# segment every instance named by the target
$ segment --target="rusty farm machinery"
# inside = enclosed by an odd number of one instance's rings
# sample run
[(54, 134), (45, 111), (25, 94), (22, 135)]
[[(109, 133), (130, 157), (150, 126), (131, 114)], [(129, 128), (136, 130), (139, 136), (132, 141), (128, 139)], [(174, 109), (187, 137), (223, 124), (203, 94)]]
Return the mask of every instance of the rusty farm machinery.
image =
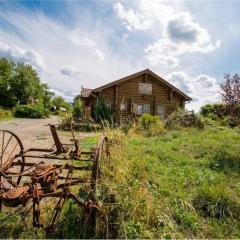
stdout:
[[(60, 140), (55, 125), (49, 125), (54, 142), (54, 146), (48, 149), (40, 148), (33, 148), (25, 149), (19, 137), (11, 131), (4, 130), (0, 130), (0, 211), (10, 208), (16, 208), (22, 206), (30, 205), (32, 210), (32, 223), (34, 227), (43, 227), (49, 231), (53, 231), (56, 227), (64, 205), (70, 198), (78, 205), (88, 212), (91, 220), (91, 224), (96, 223), (96, 214), (100, 209), (95, 196), (96, 189), (100, 180), (104, 175), (104, 167), (108, 166), (110, 154), (107, 137), (101, 136), (96, 147), (84, 151), (82, 147), (72, 131), (73, 137), (72, 142), (64, 145)], [(41, 223), (41, 204), (43, 200), (52, 202), (52, 206), (51, 215), (48, 219), (48, 223)], [(80, 198), (77, 193), (83, 186), (87, 186), (90, 198), (84, 200)]]

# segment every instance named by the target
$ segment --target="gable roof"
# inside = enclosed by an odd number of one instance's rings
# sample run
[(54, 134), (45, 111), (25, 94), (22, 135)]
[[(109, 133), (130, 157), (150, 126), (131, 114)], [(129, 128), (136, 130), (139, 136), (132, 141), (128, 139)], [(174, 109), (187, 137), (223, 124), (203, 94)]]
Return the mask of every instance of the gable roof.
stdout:
[(141, 71), (130, 75), (119, 79), (104, 85), (99, 87), (92, 90), (92, 92), (98, 92), (115, 85), (126, 81), (142, 75), (144, 74), (148, 74), (152, 76), (159, 81), (170, 88), (174, 91), (178, 93), (185, 98), (185, 100), (189, 101), (192, 100), (190, 97), (174, 86), (156, 74), (150, 70), (148, 69), (146, 69)]
[(86, 98), (88, 98), (90, 95), (92, 91), (92, 89), (83, 88), (82, 86), (81, 93), (81, 97)]

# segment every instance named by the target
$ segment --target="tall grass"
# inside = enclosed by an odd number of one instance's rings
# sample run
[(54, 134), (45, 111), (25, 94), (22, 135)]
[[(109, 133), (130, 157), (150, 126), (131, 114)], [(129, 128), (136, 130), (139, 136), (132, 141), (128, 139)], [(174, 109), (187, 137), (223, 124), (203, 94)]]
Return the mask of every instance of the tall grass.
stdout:
[(3, 120), (9, 119), (12, 118), (12, 112), (10, 110), (0, 107), (0, 121)]

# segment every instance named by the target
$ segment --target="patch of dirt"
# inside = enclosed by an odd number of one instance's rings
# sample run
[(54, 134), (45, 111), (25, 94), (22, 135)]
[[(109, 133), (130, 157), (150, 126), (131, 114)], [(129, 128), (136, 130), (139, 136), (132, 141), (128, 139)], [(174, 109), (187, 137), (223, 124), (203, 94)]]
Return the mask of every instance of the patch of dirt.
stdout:
[[(0, 123), (0, 130), (8, 130), (14, 132), (21, 140), (23, 144), (25, 149), (30, 148), (51, 148), (54, 144), (50, 130), (49, 126), (46, 125), (51, 124), (59, 124), (59, 119), (56, 115), (46, 119), (24, 119), (22, 118), (9, 120), (1, 122)], [(69, 142), (70, 140), (69, 134), (61, 134), (61, 132), (59, 132), (60, 138), (63, 143)], [(94, 135), (94, 133), (79, 133), (81, 134), (76, 134), (78, 138), (83, 138)]]

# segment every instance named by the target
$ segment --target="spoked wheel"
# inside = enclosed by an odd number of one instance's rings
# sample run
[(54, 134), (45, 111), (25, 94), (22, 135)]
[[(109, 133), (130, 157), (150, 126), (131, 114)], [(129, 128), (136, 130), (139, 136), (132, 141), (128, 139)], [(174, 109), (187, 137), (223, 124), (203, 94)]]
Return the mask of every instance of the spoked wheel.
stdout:
[[(108, 179), (111, 173), (110, 156), (109, 144), (108, 139), (106, 136), (102, 136), (99, 141), (96, 149), (95, 156), (95, 164), (93, 169), (93, 173), (95, 170), (95, 179), (96, 179), (94, 187), (95, 187), (95, 196), (98, 202), (100, 202), (101, 207), (101, 211), (97, 211), (92, 214), (93, 221), (96, 237), (105, 238), (110, 238), (109, 223), (108, 214), (109, 208), (108, 210), (109, 205), (105, 206), (105, 202), (109, 202), (109, 199), (105, 199), (107, 195), (108, 194), (101, 194), (104, 192), (108, 191), (108, 190), (107, 186), (104, 186), (104, 179)], [(103, 183), (103, 184), (99, 184), (100, 182)]]
[(104, 136), (103, 135), (99, 141), (98, 147), (99, 151), (98, 156), (98, 163), (99, 167), (98, 176), (99, 179), (106, 177), (109, 173), (110, 169), (110, 154), (109, 147), (108, 138)]
[(10, 131), (4, 130), (0, 130), (0, 181), (0, 189), (7, 189), (18, 186), (21, 180), (21, 173), (23, 172), (25, 159), (21, 154), (23, 151), (23, 145), (19, 137)]

